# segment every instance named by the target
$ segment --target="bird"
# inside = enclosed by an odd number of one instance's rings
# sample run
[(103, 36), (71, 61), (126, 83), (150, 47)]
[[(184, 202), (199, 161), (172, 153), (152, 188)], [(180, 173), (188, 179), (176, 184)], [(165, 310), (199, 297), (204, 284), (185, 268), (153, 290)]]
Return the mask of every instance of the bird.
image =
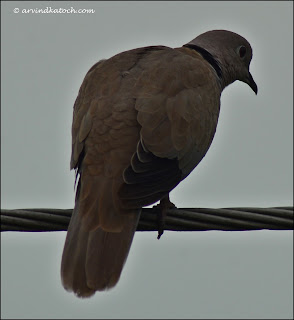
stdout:
[(216, 131), (220, 109), (221, 94), (225, 87), (237, 80), (245, 83), (257, 94), (258, 88), (249, 70), (250, 63), (252, 59), (252, 49), (248, 41), (237, 33), (225, 30), (212, 30), (201, 34), (183, 46), (175, 48), (157, 45), (138, 48), (119, 53), (107, 59), (100, 60), (89, 69), (82, 83), (73, 108), (71, 169), (76, 169), (76, 190), (75, 205), (68, 229), (61, 262), (61, 277), (64, 288), (80, 298), (90, 297), (97, 291), (109, 290), (117, 284), (130, 249), (140, 216), (142, 207), (159, 202), (160, 211), (166, 213), (173, 206), (168, 195), (181, 181), (187, 177), (200, 162), (208, 151)]

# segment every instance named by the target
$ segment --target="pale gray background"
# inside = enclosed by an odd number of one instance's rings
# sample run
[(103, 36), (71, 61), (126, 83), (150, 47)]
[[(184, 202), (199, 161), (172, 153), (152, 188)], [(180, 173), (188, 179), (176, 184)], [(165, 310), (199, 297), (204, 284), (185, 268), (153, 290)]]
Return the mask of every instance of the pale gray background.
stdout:
[[(180, 207), (271, 206), (292, 205), (293, 99), (293, 30), (293, 2), (50, 2), (3, 2), (2, 7), (2, 61), (2, 113), (1, 124), (2, 178), (2, 208), (72, 208), (74, 201), (74, 173), (69, 171), (71, 136), (72, 107), (84, 76), (93, 63), (122, 51), (142, 46), (153, 45), (181, 46), (202, 32), (214, 29), (226, 29), (242, 34), (251, 44), (254, 52), (251, 71), (259, 87), (258, 97), (244, 83), (236, 82), (224, 91), (218, 129), (210, 151), (194, 172), (171, 193), (171, 199)], [(43, 233), (2, 233), (1, 252), (1, 306), (2, 318), (270, 318), (293, 318), (293, 256), (292, 231), (258, 231), (253, 232), (165, 232), (162, 240), (157, 241), (155, 232), (136, 234), (131, 251), (119, 284), (111, 291), (97, 294), (90, 299), (80, 300), (62, 289), (59, 272), (65, 232)], [(93, 8), (96, 12), (92, 14), (15, 14), (12, 9), (47, 8)]]

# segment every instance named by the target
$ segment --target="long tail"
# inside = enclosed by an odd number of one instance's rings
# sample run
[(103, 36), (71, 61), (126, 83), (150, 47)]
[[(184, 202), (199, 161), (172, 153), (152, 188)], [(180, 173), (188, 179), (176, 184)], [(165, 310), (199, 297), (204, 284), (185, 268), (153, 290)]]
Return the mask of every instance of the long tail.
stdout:
[(79, 213), (79, 200), (77, 200), (69, 226), (66, 239), (62, 258), (61, 271), (62, 282), (65, 289), (69, 291), (73, 291), (78, 297), (88, 297), (92, 295), (97, 291), (102, 291), (115, 286), (119, 279), (130, 248), (140, 215), (140, 211), (132, 212), (128, 217), (121, 232), (106, 232), (100, 227), (91, 231), (86, 230), (83, 226), (81, 215)]

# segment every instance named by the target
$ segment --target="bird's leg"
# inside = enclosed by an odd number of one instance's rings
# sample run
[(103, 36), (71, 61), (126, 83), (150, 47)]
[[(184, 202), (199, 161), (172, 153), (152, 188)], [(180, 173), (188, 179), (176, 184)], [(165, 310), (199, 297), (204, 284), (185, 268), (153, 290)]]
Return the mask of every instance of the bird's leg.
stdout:
[(165, 221), (169, 208), (170, 209), (176, 208), (176, 206), (171, 202), (169, 198), (169, 194), (168, 194), (161, 199), (159, 204), (155, 206), (158, 211), (157, 219), (158, 223), (158, 234), (157, 239), (161, 239), (160, 238), (164, 231)]

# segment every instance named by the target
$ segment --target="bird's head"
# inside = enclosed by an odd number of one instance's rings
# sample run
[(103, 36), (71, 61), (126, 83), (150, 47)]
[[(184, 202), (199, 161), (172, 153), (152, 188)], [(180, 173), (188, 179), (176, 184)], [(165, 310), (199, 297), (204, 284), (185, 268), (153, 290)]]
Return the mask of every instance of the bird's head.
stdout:
[(235, 33), (224, 30), (212, 30), (214, 31), (209, 31), (200, 35), (191, 41), (186, 46), (193, 45), (201, 48), (208, 52), (214, 59), (217, 63), (221, 70), (221, 84), (223, 88), (237, 80), (247, 83), (256, 94), (258, 90), (257, 86), (249, 70), (250, 63), (252, 58), (252, 49), (249, 43), (246, 39)]

